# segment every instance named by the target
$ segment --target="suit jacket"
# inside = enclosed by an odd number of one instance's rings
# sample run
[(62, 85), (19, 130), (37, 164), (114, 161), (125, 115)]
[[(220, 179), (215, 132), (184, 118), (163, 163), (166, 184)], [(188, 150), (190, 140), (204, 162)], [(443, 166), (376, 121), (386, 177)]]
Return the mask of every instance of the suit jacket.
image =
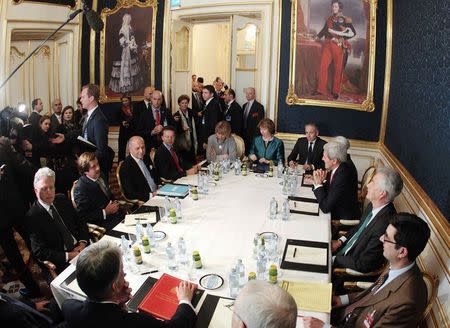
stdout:
[[(353, 311), (352, 317), (344, 324), (339, 327), (368, 327), (363, 323), (367, 316), (372, 316), (373, 320), (371, 327), (386, 327), (405, 328), (416, 327), (425, 309), (427, 301), (427, 288), (424, 282), (421, 271), (416, 264), (411, 269), (399, 276), (374, 295), (367, 300)], [(368, 289), (355, 295), (351, 294), (349, 296), (351, 304), (371, 292), (372, 288)]]
[[(32, 251), (35, 256), (42, 262), (48, 260), (55, 264), (57, 273), (62, 272), (68, 265), (66, 258), (64, 247), (64, 241), (55, 224), (54, 219), (40, 203), (36, 201), (27, 213), (27, 226), (29, 229)], [(83, 240), (89, 242), (89, 235), (87, 226), (83, 219), (79, 217), (69, 200), (62, 194), (55, 195), (54, 205), (68, 230), (77, 241)]]
[(254, 137), (259, 135), (259, 131), (257, 127), (259, 123), (264, 117), (264, 106), (260, 103), (254, 100), (251, 108), (250, 109), (246, 121), (244, 116), (246, 108), (248, 103), (246, 103), (242, 106), (243, 110), (243, 117), (244, 123), (243, 130), (246, 152), (247, 155)]
[[(307, 138), (303, 137), (298, 139), (293, 149), (288, 157), (288, 162), (292, 161), (296, 161), (301, 164), (304, 164), (307, 158), (308, 152), (309, 143)], [(322, 159), (323, 155), (323, 147), (327, 142), (319, 137), (317, 137), (314, 145), (312, 158), (308, 163), (314, 165), (314, 169), (324, 169), (325, 165)]]
[(87, 328), (110, 327), (156, 328), (161, 327), (168, 327), (185, 328), (194, 327), (197, 316), (190, 306), (186, 304), (180, 304), (171, 320), (167, 321), (162, 321), (144, 313), (129, 313), (121, 309), (117, 304), (109, 303), (102, 303), (87, 301), (81, 301), (69, 299), (64, 302), (62, 307), (63, 315), (69, 328)]
[(86, 176), (84, 175), (79, 178), (75, 189), (74, 190), (74, 198), (76, 205), (76, 209), (80, 217), (82, 217), (87, 222), (104, 226), (105, 221), (109, 219), (111, 215), (107, 216), (106, 220), (103, 218), (103, 210), (107, 205), (114, 198), (110, 191), (108, 196), (103, 192), (97, 182), (91, 180)]
[(359, 218), (361, 215), (357, 198), (357, 190), (358, 184), (357, 179), (354, 178), (351, 170), (348, 166), (341, 163), (335, 172), (333, 177), (333, 181), (330, 184), (330, 174), (328, 174), (327, 180), (322, 187), (314, 188), (314, 193), (319, 203), (320, 209), (325, 213), (331, 212), (331, 219), (352, 219)]
[[(191, 97), (192, 110), (196, 113), (200, 112), (203, 108), (203, 103), (202, 96), (201, 94), (196, 92), (192, 92)], [(194, 93), (197, 95), (198, 99), (198, 101), (195, 97)]]
[[(87, 140), (96, 145), (97, 148), (95, 153), (99, 162), (100, 167), (102, 172), (107, 176), (112, 163), (112, 159), (108, 145), (108, 123), (106, 118), (100, 108), (101, 107), (97, 107), (92, 113), (89, 118), (89, 119), (84, 127), (87, 133)], [(82, 136), (84, 136), (85, 130), (82, 131)]]
[(203, 116), (199, 118), (198, 140), (200, 147), (204, 143), (206, 143), (209, 136), (215, 133), (215, 127), (218, 122), (222, 119), (222, 114), (220, 106), (217, 100), (214, 97), (208, 104), (203, 111)]
[(50, 118), (51, 121), (51, 125), (50, 125), (52, 133), (58, 132), (57, 131), (58, 129), (61, 124), (58, 119), (55, 113), (53, 113)]
[[(146, 108), (139, 113), (139, 116), (136, 122), (136, 134), (140, 135), (144, 139), (147, 151), (150, 151), (151, 148), (156, 148), (162, 143), (161, 140), (160, 135), (151, 135), (151, 131), (155, 128), (156, 124), (150, 104), (150, 109)], [(160, 109), (160, 121), (161, 125), (165, 126), (170, 125), (174, 126), (174, 121), (170, 112), (165, 107), (161, 106)]]
[(162, 143), (156, 151), (155, 156), (155, 164), (157, 175), (162, 178), (169, 180), (176, 180), (181, 177), (186, 176), (185, 168), (181, 156), (176, 152), (178, 158), (179, 164), (183, 170), (182, 173), (178, 171), (174, 160), (170, 152), (163, 143)]
[(243, 137), (243, 111), (240, 105), (235, 101), (233, 101), (231, 105), (230, 105), (228, 109), (225, 109), (224, 115), (224, 119), (231, 124), (231, 132)]
[[(364, 273), (373, 271), (381, 267), (385, 260), (383, 256), (383, 248), (382, 244), (379, 240), (380, 236), (385, 233), (385, 231), (389, 223), (389, 218), (396, 213), (395, 206), (391, 203), (389, 203), (370, 221), (346, 255), (336, 255), (333, 266), (338, 267), (346, 267)], [(346, 236), (346, 243), (353, 237), (363, 223), (364, 218), (372, 211), (372, 204), (370, 204), (365, 211), (359, 224), (351, 229)]]
[[(129, 154), (125, 159), (121, 167), (120, 173), (122, 188), (126, 198), (131, 199), (138, 199), (142, 201), (147, 201), (149, 198), (149, 194), (151, 190), (144, 175), (136, 162)], [(149, 156), (145, 156), (143, 160), (146, 166), (149, 170), (152, 177), (156, 185), (158, 184), (158, 179), (156, 178), (156, 174), (153, 165)]]

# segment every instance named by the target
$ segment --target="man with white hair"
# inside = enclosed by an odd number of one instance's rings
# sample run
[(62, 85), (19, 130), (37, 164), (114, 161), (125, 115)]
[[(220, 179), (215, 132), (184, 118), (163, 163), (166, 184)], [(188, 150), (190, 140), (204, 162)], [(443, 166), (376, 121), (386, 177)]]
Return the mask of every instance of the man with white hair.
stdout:
[(56, 272), (60, 273), (68, 266), (68, 262), (76, 256), (83, 250), (88, 243), (89, 239), (88, 229), (86, 224), (82, 218), (80, 218), (69, 200), (62, 194), (55, 195), (55, 172), (45, 166), (37, 171), (34, 178), (34, 188), (37, 200), (30, 209), (27, 214), (27, 225), (29, 229), (32, 251), (35, 256), (41, 261), (49, 261), (56, 265)]
[(232, 328), (258, 328), (262, 327), (269, 328), (292, 328), (296, 327), (297, 311), (297, 306), (292, 296), (279, 287), (264, 281), (258, 281), (254, 280), (248, 282), (239, 294), (234, 303), (232, 322)]
[(324, 146), (323, 160), (325, 164), (325, 170), (320, 169), (313, 172), (314, 186), (314, 193), (319, 203), (320, 209), (325, 213), (331, 213), (331, 219), (354, 219), (360, 217), (360, 211), (357, 199), (357, 182), (353, 177), (352, 171), (345, 163), (347, 156), (346, 149), (340, 144), (335, 141), (331, 141)]
[(351, 156), (348, 152), (348, 151), (350, 147), (350, 143), (347, 138), (346, 138), (342, 136), (336, 136), (334, 140), (340, 144), (346, 149), (347, 157), (346, 161), (345, 162), (348, 167), (352, 170), (352, 179), (358, 181), (358, 175), (356, 167), (354, 163), (351, 158)]
[(384, 261), (382, 244), (379, 241), (380, 236), (384, 233), (389, 223), (390, 217), (397, 213), (392, 202), (401, 191), (403, 187), (403, 183), (399, 173), (390, 168), (384, 167), (377, 169), (373, 178), (367, 186), (368, 192), (366, 197), (371, 202), (367, 207), (362, 216), (359, 224), (349, 231), (347, 235), (337, 240), (332, 240), (332, 252), (337, 252), (334, 258), (333, 267), (344, 267), (365, 273), (376, 270), (381, 267)]

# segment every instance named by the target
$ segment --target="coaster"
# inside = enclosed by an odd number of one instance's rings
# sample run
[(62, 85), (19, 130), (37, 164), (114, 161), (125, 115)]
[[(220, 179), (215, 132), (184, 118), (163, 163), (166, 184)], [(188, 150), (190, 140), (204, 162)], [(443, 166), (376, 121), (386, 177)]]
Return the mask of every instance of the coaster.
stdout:
[(154, 236), (156, 241), (160, 241), (166, 238), (166, 233), (162, 231), (154, 231)]
[(214, 274), (207, 274), (200, 278), (199, 282), (201, 286), (205, 289), (210, 290), (214, 290), (219, 288), (223, 285), (224, 281), (224, 280), (220, 275)]

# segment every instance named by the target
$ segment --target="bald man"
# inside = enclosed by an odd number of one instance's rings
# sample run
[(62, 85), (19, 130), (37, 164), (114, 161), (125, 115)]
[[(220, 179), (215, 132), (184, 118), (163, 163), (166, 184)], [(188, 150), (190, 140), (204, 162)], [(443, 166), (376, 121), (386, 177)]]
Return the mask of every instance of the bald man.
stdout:
[(163, 97), (162, 92), (158, 90), (154, 90), (151, 95), (150, 102), (144, 110), (139, 115), (136, 131), (145, 141), (146, 150), (149, 151), (153, 148), (157, 148), (162, 143), (161, 138), (161, 133), (164, 127), (170, 125), (175, 125), (174, 121), (170, 112), (162, 105), (163, 101)]
[(243, 110), (243, 132), (245, 144), (245, 151), (247, 156), (254, 138), (260, 134), (257, 127), (259, 123), (265, 116), (264, 110), (264, 106), (255, 99), (256, 95), (255, 88), (249, 86), (245, 91), (247, 102), (242, 106)]
[(53, 100), (52, 105), (52, 110), (53, 114), (51, 116), (51, 130), (54, 134), (58, 129), (58, 128), (62, 123), (62, 119), (61, 115), (62, 111), (62, 104), (61, 100), (57, 98), (58, 99)]
[(130, 153), (126, 158), (121, 166), (120, 173), (122, 187), (125, 197), (129, 199), (137, 199), (144, 202), (149, 199), (149, 195), (151, 192), (155, 196), (157, 189), (157, 183), (158, 181), (153, 168), (153, 164), (146, 150), (145, 143), (142, 137), (138, 136), (135, 136), (129, 139), (128, 145)]

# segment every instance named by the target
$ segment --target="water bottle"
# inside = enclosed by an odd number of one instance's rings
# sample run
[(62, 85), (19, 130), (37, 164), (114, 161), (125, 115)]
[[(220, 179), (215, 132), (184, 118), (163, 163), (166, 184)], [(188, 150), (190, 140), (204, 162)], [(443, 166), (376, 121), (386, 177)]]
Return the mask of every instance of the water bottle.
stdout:
[(170, 242), (167, 243), (166, 251), (168, 266), (169, 270), (171, 270), (176, 271), (178, 267), (175, 259), (175, 250), (173, 246), (172, 246)]
[(282, 160), (280, 160), (278, 161), (277, 172), (277, 178), (282, 178), (283, 174), (283, 169), (284, 169)]
[(283, 203), (282, 206), (282, 211), (281, 209), (282, 215), (282, 220), (288, 220), (290, 215), (289, 200), (286, 198)]
[(175, 204), (177, 220), (181, 220), (182, 218), (182, 213), (181, 202), (179, 198), (176, 198), (175, 200)]
[(147, 224), (146, 230), (146, 234), (147, 234), (149, 241), (151, 249), (152, 248), (156, 247), (156, 241), (153, 229), (151, 224)]
[(241, 289), (245, 284), (246, 282), (245, 267), (243, 263), (242, 259), (238, 259), (236, 267), (236, 271), (239, 278), (239, 285)]
[(121, 235), (121, 247), (123, 255), (124, 256), (126, 260), (128, 260), (129, 248), (129, 243), (125, 236), (126, 235)]
[(136, 240), (140, 243), (141, 243), (141, 239), (144, 234), (144, 230), (142, 225), (140, 221), (141, 220), (137, 220), (136, 227), (135, 225), (136, 235)]
[(236, 270), (236, 268), (232, 268), (230, 273), (229, 276), (229, 280), (230, 296), (231, 298), (235, 298), (238, 296), (239, 290), (239, 279)]
[(275, 219), (278, 211), (278, 204), (274, 197), (273, 197), (270, 202), (270, 219), (274, 220)]
[(240, 175), (241, 171), (241, 163), (239, 159), (236, 159), (234, 165), (234, 169), (235, 175)]
[(291, 196), (295, 196), (297, 189), (297, 176), (293, 175), (290, 182), (290, 194)]
[(259, 280), (263, 280), (266, 278), (265, 271), (266, 273), (267, 259), (267, 253), (265, 249), (265, 245), (263, 244), (264, 245), (260, 245), (257, 258), (257, 279)]
[(204, 181), (202, 172), (199, 172), (197, 178), (197, 183), (198, 193), (203, 193), (204, 191)]
[(178, 241), (178, 245), (179, 261), (180, 264), (183, 265), (187, 264), (188, 262), (186, 250), (186, 244), (183, 238), (184, 237), (180, 237)]
[(253, 247), (253, 258), (256, 259), (257, 259), (258, 249), (259, 240), (260, 238), (258, 233), (256, 233), (253, 241), (254, 246)]
[(164, 203), (165, 215), (164, 222), (166, 222), (169, 215), (169, 211), (172, 206), (171, 207), (171, 202), (168, 196), (165, 196), (164, 199)]

